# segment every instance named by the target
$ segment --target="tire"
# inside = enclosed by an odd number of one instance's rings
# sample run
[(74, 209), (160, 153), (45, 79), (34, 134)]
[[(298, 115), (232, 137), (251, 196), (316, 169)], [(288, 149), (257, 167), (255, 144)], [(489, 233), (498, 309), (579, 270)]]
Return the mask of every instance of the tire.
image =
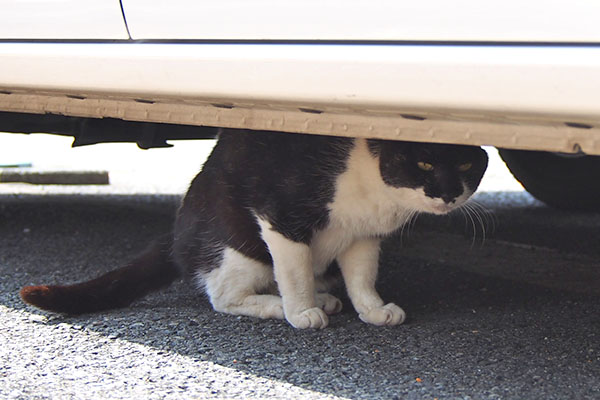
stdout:
[(527, 191), (539, 200), (551, 206), (568, 210), (600, 211), (600, 156), (566, 156), (545, 152), (499, 149), (500, 155), (513, 175), (523, 186)]

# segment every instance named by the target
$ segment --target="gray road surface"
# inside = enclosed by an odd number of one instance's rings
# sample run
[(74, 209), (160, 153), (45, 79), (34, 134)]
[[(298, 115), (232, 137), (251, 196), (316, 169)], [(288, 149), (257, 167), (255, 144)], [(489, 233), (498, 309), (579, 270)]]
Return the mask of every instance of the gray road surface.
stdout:
[(129, 309), (77, 317), (54, 316), (23, 305), (16, 294), (22, 285), (56, 282), (74, 282), (112, 268), (142, 249), (150, 239), (169, 229), (179, 196), (167, 195), (6, 193), (0, 196), (0, 399), (60, 399), (136, 398), (159, 399), (218, 398), (479, 399), (600, 399), (600, 215), (571, 214), (548, 209), (523, 192), (483, 192), (476, 199), (495, 215), (484, 219), (485, 236), (476, 217), (474, 234), (472, 220), (459, 213), (450, 217), (420, 217), (413, 228), (385, 242), (379, 288), (384, 298), (405, 308), (409, 318), (403, 326), (385, 328), (369, 326), (360, 322), (345, 297), (344, 312), (331, 318), (327, 330), (298, 331), (281, 321), (266, 321), (214, 313), (204, 298), (183, 282), (138, 302)]

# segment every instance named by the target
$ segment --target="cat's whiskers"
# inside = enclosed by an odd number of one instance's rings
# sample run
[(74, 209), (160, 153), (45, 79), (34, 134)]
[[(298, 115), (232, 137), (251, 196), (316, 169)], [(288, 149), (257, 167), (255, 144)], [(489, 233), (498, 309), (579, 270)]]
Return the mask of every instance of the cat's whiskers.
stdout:
[(496, 222), (497, 218), (495, 214), (480, 203), (474, 200), (470, 200), (469, 203), (483, 218), (486, 225), (487, 230), (490, 231), (489, 226), (491, 224), (491, 233), (495, 232), (496, 226)]
[(480, 204), (473, 201), (463, 204), (460, 208), (461, 212), (465, 217), (466, 223), (470, 222), (473, 230), (473, 237), (471, 247), (472, 249), (474, 247), (477, 237), (478, 225), (481, 229), (481, 245), (482, 247), (485, 241), (489, 223), (491, 220), (492, 227), (492, 231), (495, 230), (495, 222), (492, 213)]
[(472, 213), (475, 217), (481, 227), (482, 234), (482, 238), (481, 245), (482, 246), (485, 241), (486, 237), (486, 229), (487, 227), (484, 221), (484, 219), (478, 211), (477, 208), (472, 205), (468, 204), (467, 206), (468, 208)]
[(419, 214), (419, 211), (415, 209), (408, 209), (404, 215), (400, 218), (404, 218), (405, 220), (404, 224), (402, 224), (400, 232), (400, 237), (401, 245), (403, 245), (404, 232), (406, 231), (407, 239), (410, 237), (410, 231), (414, 226), (416, 220)]
[(421, 213), (417, 210), (411, 210), (411, 213), (408, 220), (408, 230), (410, 233), (410, 229), (413, 229), (420, 214)]
[(474, 247), (477, 235), (477, 231), (475, 221), (472, 215), (471, 216), (471, 211), (467, 204), (463, 204), (459, 209), (465, 218), (465, 227), (467, 227), (470, 221), (473, 232), (473, 236), (471, 244), (471, 248), (473, 248)]

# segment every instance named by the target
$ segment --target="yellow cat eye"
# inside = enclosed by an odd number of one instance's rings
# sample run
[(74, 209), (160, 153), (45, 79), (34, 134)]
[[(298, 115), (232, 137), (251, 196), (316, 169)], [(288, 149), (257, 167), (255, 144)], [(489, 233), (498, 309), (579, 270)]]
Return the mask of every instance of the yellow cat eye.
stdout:
[(468, 170), (472, 167), (472, 163), (464, 163), (466, 164), (462, 164), (458, 167), (459, 171), (464, 172)]
[(419, 168), (425, 171), (430, 171), (434, 169), (433, 165), (429, 163), (425, 162), (418, 162), (417, 164)]

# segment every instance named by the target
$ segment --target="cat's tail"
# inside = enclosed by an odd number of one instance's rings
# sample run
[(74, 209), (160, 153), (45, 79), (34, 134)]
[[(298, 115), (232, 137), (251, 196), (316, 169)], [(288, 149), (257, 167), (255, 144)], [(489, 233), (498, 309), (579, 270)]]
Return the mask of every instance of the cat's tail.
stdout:
[(28, 286), (21, 289), (20, 296), (27, 303), (48, 311), (69, 314), (80, 314), (124, 307), (151, 292), (160, 289), (169, 285), (179, 277), (180, 273), (172, 258), (171, 252), (172, 244), (172, 235), (162, 237), (127, 265), (107, 273), (93, 280), (71, 285), (50, 285)]

